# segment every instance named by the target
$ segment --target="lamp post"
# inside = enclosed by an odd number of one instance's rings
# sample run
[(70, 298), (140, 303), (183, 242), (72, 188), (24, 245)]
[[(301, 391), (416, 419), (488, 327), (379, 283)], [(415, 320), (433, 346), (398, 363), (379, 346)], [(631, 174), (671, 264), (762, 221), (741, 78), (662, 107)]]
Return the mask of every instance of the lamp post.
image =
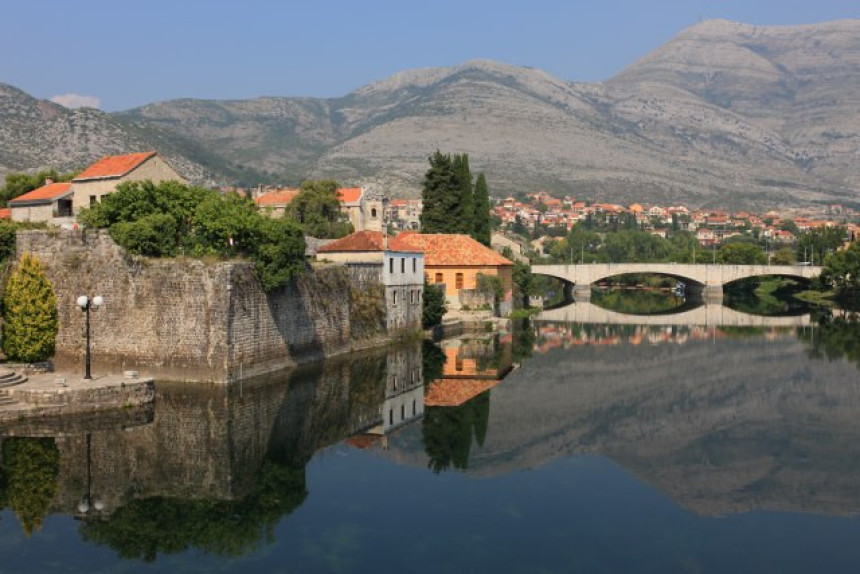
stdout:
[(79, 307), (86, 315), (86, 348), (85, 371), (84, 380), (92, 380), (91, 371), (90, 329), (90, 310), (96, 311), (103, 303), (103, 297), (99, 295), (90, 298), (86, 295), (82, 295), (77, 298), (76, 303)]

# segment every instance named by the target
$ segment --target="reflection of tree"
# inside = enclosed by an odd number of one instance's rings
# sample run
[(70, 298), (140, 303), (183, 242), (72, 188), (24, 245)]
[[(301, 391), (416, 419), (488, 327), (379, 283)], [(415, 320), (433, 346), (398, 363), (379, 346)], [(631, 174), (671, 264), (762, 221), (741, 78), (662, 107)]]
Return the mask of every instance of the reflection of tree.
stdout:
[(860, 315), (854, 314), (834, 318), (828, 314), (821, 317), (817, 326), (814, 330), (798, 329), (798, 338), (810, 345), (810, 357), (819, 358), (825, 357), (831, 360), (845, 358), (860, 367)]
[(427, 340), (422, 340), (422, 369), (425, 385), (429, 385), (442, 377), (446, 360), (445, 352), (437, 345)]
[(137, 559), (152, 562), (159, 553), (168, 554), (180, 552), (192, 547), (204, 552), (235, 557), (256, 549), (264, 537), (270, 543), (273, 539), (273, 528), (282, 517), (291, 513), (302, 504), (307, 495), (304, 469), (265, 460), (253, 491), (244, 499), (236, 501), (202, 500), (185, 500), (159, 497), (135, 500), (120, 509), (107, 519), (88, 521), (80, 528), (84, 539), (113, 548), (123, 558)]
[(532, 354), (536, 338), (535, 333), (535, 329), (530, 319), (526, 318), (521, 320), (517, 320), (513, 322), (512, 339), (512, 361), (518, 363), (531, 356)]
[(2, 459), (6, 485), (6, 499), (20, 521), (25, 534), (29, 536), (41, 527), (42, 519), (46, 514), (58, 490), (57, 480), (59, 472), (59, 453), (53, 438), (26, 438), (12, 437), (4, 440), (2, 444)]
[(462, 470), (467, 469), (473, 434), (479, 445), (483, 445), (486, 436), (489, 417), (490, 391), (486, 392), (457, 407), (426, 407), (422, 424), (422, 432), (425, 451), (429, 458), (428, 465), (436, 474), (452, 467)]
[(602, 308), (623, 313), (647, 314), (672, 310), (682, 305), (684, 300), (662, 291), (630, 290), (621, 291), (615, 290), (598, 290), (593, 293), (591, 302)]

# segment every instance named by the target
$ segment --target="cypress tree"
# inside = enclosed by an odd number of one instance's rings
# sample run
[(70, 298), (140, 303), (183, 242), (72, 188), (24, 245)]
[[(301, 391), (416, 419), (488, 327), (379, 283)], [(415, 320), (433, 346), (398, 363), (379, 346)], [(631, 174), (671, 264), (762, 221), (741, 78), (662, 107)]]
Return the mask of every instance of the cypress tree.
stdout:
[(490, 246), (491, 240), (491, 228), (490, 205), (489, 194), (485, 176), (483, 172), (478, 175), (475, 186), (475, 196), (474, 205), (475, 209), (474, 222), (474, 238), (486, 246)]
[(474, 237), (475, 233), (475, 216), (474, 196), (471, 173), (469, 168), (468, 155), (464, 153), (460, 155), (455, 155), (453, 159), (453, 168), (455, 175), (457, 187), (457, 205), (454, 215), (454, 221), (451, 222), (451, 228), (453, 233), (463, 233)]
[(25, 254), (7, 282), (3, 295), (4, 318), (3, 331), (3, 350), (9, 359), (27, 362), (33, 362), (45, 360), (53, 355), (58, 327), (57, 308), (57, 300), (53, 289), (38, 259), (30, 254)]
[(452, 229), (452, 221), (458, 206), (458, 195), (459, 188), (451, 157), (437, 150), (429, 159), (430, 168), (426, 173), (422, 193), (423, 209), (420, 217), (421, 233), (453, 233), (458, 231)]

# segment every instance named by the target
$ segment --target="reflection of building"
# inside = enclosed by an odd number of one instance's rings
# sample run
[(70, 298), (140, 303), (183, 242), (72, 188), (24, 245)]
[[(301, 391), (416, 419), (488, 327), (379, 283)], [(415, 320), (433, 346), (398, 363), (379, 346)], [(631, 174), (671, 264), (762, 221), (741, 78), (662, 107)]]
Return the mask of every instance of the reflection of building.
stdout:
[(424, 382), (422, 372), (421, 354), (413, 349), (393, 349), (388, 356), (385, 389), (385, 399), (381, 408), (382, 418), (382, 432), (386, 433), (400, 426), (421, 417), (424, 412)]
[(446, 358), (442, 371), (442, 378), (434, 381), (428, 388), (425, 403), (429, 406), (451, 407), (461, 405), (497, 385), (512, 368), (511, 347), (510, 342), (504, 344), (496, 338), (485, 340), (471, 339), (443, 341), (442, 348)]

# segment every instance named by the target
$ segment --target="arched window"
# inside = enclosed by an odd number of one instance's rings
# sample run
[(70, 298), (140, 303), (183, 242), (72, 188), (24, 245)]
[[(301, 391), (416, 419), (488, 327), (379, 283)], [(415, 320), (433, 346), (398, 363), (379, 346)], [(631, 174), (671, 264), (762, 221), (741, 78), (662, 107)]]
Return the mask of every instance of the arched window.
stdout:
[(376, 208), (372, 208), (371, 211), (371, 217), (375, 219), (376, 217), (377, 219), (377, 210)]

